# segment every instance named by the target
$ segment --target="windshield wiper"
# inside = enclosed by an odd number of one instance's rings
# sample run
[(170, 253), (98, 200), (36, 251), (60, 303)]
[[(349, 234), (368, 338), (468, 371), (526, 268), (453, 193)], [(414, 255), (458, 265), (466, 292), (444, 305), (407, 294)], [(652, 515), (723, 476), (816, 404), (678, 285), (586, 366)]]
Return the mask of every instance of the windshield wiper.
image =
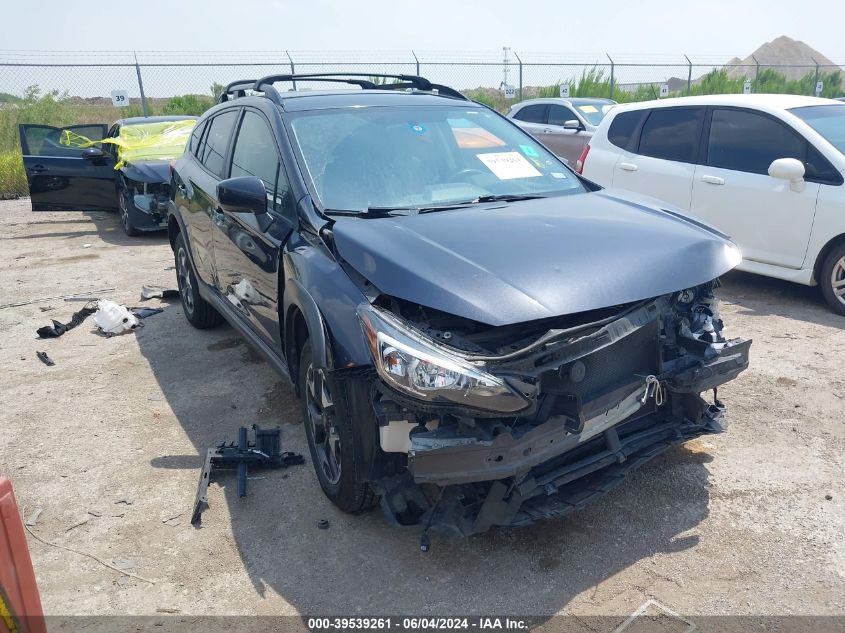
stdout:
[(548, 196), (536, 194), (492, 194), (480, 196), (471, 200), (436, 205), (415, 207), (404, 207), (400, 206), (392, 207), (369, 207), (365, 209), (354, 210), (344, 209), (325, 209), (324, 212), (328, 215), (335, 215), (370, 218), (380, 218), (398, 215), (410, 215), (466, 208), (474, 204), (494, 202), (511, 202), (544, 198)]
[(356, 210), (336, 209), (325, 209), (324, 212), (328, 215), (335, 215), (368, 218), (378, 218), (389, 217), (397, 215), (410, 215), (435, 211), (448, 210), (468, 207), (467, 206), (472, 203), (465, 202), (438, 206), (414, 207), (369, 207), (365, 209)]
[(543, 198), (548, 196), (537, 194), (491, 194), (480, 196), (472, 201), (472, 203), (505, 202), (529, 200)]

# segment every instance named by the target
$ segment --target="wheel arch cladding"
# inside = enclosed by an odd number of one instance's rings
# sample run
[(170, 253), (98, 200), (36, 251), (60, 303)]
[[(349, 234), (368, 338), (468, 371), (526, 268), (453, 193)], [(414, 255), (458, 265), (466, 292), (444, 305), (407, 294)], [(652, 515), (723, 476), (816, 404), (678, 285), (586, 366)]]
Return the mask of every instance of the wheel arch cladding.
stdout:
[(285, 315), (284, 326), (285, 355), (292, 374), (296, 370), (299, 359), (299, 353), (306, 338), (310, 339), (313, 359), (318, 368), (329, 368), (328, 349), (326, 343), (326, 329), (318, 308), (314, 300), (298, 280), (290, 279), (285, 285), (283, 306)]
[(172, 213), (168, 220), (168, 239), (172, 250), (175, 250), (175, 243), (178, 236), (182, 231), (181, 225), (174, 215)]

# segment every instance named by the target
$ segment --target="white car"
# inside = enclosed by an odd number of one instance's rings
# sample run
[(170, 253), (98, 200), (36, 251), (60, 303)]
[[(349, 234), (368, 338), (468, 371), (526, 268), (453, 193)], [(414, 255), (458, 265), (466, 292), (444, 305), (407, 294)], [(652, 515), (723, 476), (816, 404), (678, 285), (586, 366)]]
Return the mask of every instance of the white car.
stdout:
[(614, 107), (599, 126), (576, 166), (585, 177), (603, 186), (630, 190), (660, 199), (722, 230), (738, 244), (744, 256), (738, 269), (809, 285), (820, 285), (826, 300), (837, 314), (845, 314), (845, 103), (815, 97), (758, 94), (754, 95), (714, 95), (653, 101)]

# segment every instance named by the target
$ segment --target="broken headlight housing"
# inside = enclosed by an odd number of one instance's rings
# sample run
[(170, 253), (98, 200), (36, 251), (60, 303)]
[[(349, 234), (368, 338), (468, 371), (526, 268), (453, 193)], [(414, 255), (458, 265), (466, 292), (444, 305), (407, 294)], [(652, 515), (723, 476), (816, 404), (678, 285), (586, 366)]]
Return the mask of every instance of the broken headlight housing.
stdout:
[(452, 353), (404, 323), (394, 315), (367, 304), (361, 304), (357, 310), (378, 374), (388, 385), (406, 394), (433, 404), (454, 405), (479, 410), (512, 413), (526, 408), (529, 402), (502, 379), (487, 373), (458, 354)]

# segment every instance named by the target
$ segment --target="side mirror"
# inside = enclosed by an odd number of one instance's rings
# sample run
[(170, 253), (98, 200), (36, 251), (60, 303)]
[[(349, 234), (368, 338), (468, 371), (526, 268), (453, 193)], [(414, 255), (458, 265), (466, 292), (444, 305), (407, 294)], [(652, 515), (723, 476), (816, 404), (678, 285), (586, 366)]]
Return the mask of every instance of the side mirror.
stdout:
[(583, 129), (581, 124), (578, 120), (572, 119), (574, 120), (568, 120), (563, 123), (563, 128), (567, 130), (573, 130), (578, 131)]
[(95, 160), (100, 159), (104, 157), (103, 151), (99, 148), (94, 147), (90, 147), (82, 150), (82, 158), (90, 160)]
[(271, 217), (267, 213), (267, 194), (265, 186), (262, 180), (254, 176), (230, 178), (219, 182), (216, 187), (217, 199), (223, 211), (231, 213), (251, 213), (255, 215), (262, 231), (266, 231), (272, 221)]
[(768, 168), (768, 172), (771, 177), (789, 181), (791, 190), (799, 192), (804, 190), (804, 182), (805, 168), (802, 162), (794, 158), (783, 158), (774, 160)]

